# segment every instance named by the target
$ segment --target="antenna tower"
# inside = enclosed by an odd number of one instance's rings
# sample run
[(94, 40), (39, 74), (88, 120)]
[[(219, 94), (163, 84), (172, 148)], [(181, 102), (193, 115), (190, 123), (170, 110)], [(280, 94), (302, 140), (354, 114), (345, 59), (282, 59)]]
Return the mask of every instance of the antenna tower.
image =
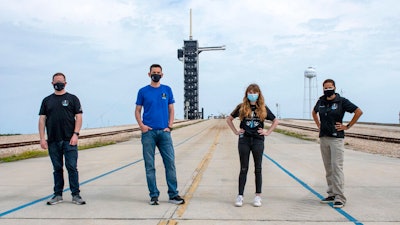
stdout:
[(204, 119), (204, 114), (203, 109), (199, 112), (199, 57), (198, 57), (201, 52), (204, 51), (225, 50), (225, 46), (207, 47), (198, 47), (198, 40), (193, 40), (192, 31), (192, 11), (190, 8), (190, 31), (189, 40), (184, 40), (184, 46), (180, 49), (177, 50), (177, 54), (178, 60), (183, 61), (184, 67), (184, 111), (185, 119), (193, 120), (194, 119)]

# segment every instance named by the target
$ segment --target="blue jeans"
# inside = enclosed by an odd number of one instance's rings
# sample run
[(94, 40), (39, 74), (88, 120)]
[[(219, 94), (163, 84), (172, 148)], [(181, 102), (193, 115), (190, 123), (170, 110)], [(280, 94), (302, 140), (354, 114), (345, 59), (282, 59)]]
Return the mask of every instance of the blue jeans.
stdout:
[(79, 187), (79, 180), (77, 166), (78, 153), (78, 149), (77, 145), (71, 146), (68, 141), (60, 141), (56, 142), (48, 142), (48, 149), (49, 155), (51, 159), (53, 167), (54, 187), (54, 195), (62, 196), (62, 193), (64, 188), (63, 165), (63, 157), (65, 157), (65, 165), (68, 171), (69, 183), (72, 194), (72, 196), (79, 195), (80, 192)]
[(160, 193), (157, 187), (156, 179), (155, 158), (155, 147), (157, 146), (161, 155), (165, 169), (167, 185), (168, 185), (168, 194), (170, 199), (178, 195), (175, 162), (174, 150), (171, 136), (170, 132), (166, 132), (162, 130), (149, 130), (148, 132), (142, 133), (142, 137), (141, 139), (143, 150), (143, 154), (145, 165), (146, 176), (149, 193), (150, 197), (158, 197)]

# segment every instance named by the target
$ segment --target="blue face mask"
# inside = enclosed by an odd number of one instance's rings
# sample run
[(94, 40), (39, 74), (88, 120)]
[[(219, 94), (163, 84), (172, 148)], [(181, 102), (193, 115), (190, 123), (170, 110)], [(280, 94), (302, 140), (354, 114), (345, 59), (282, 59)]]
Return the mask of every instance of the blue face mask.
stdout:
[(259, 95), (257, 94), (253, 94), (249, 93), (248, 92), (247, 97), (250, 102), (256, 102), (258, 98)]

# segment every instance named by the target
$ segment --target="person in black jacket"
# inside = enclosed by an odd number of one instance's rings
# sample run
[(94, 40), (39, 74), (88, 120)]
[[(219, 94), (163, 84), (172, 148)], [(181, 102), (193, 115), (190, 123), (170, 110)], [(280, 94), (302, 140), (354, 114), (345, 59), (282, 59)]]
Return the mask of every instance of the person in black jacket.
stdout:
[[(313, 119), (319, 129), (320, 147), (322, 157), (326, 173), (326, 178), (328, 186), (328, 196), (320, 201), (323, 203), (329, 203), (333, 202), (333, 207), (338, 208), (342, 208), (346, 202), (346, 198), (344, 195), (344, 175), (343, 171), (344, 151), (344, 131), (350, 129), (357, 121), (363, 113), (361, 109), (347, 99), (335, 92), (336, 89), (334, 80), (328, 79), (323, 82), (324, 95), (319, 98), (312, 112)], [(345, 112), (355, 113), (350, 122), (345, 125), (343, 123), (343, 119)]]
[[(259, 207), (263, 204), (261, 202), (262, 180), (262, 160), (264, 149), (264, 143), (265, 137), (271, 134), (278, 124), (280, 122), (265, 104), (264, 98), (258, 85), (256, 84), (250, 84), (246, 90), (243, 98), (243, 102), (238, 105), (226, 120), (229, 126), (234, 133), (234, 134), (239, 136), (238, 146), (240, 161), (240, 167), (238, 191), (238, 195), (236, 199), (235, 205), (239, 207), (243, 206), (243, 195), (247, 177), (250, 153), (253, 155), (255, 170), (255, 180), (256, 188), (255, 197), (253, 203), (254, 207)], [(238, 131), (233, 124), (233, 118), (240, 117), (240, 126)], [(272, 123), (268, 130), (264, 130), (264, 121), (269, 119)]]

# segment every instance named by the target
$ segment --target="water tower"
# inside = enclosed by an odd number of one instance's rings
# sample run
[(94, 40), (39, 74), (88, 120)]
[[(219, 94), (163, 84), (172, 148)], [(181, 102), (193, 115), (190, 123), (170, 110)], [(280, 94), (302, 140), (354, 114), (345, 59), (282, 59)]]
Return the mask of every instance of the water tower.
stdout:
[(313, 107), (316, 102), (318, 94), (317, 78), (317, 74), (315, 68), (311, 67), (308, 67), (304, 72), (304, 89), (303, 116), (304, 119), (311, 119), (311, 113), (313, 109)]

